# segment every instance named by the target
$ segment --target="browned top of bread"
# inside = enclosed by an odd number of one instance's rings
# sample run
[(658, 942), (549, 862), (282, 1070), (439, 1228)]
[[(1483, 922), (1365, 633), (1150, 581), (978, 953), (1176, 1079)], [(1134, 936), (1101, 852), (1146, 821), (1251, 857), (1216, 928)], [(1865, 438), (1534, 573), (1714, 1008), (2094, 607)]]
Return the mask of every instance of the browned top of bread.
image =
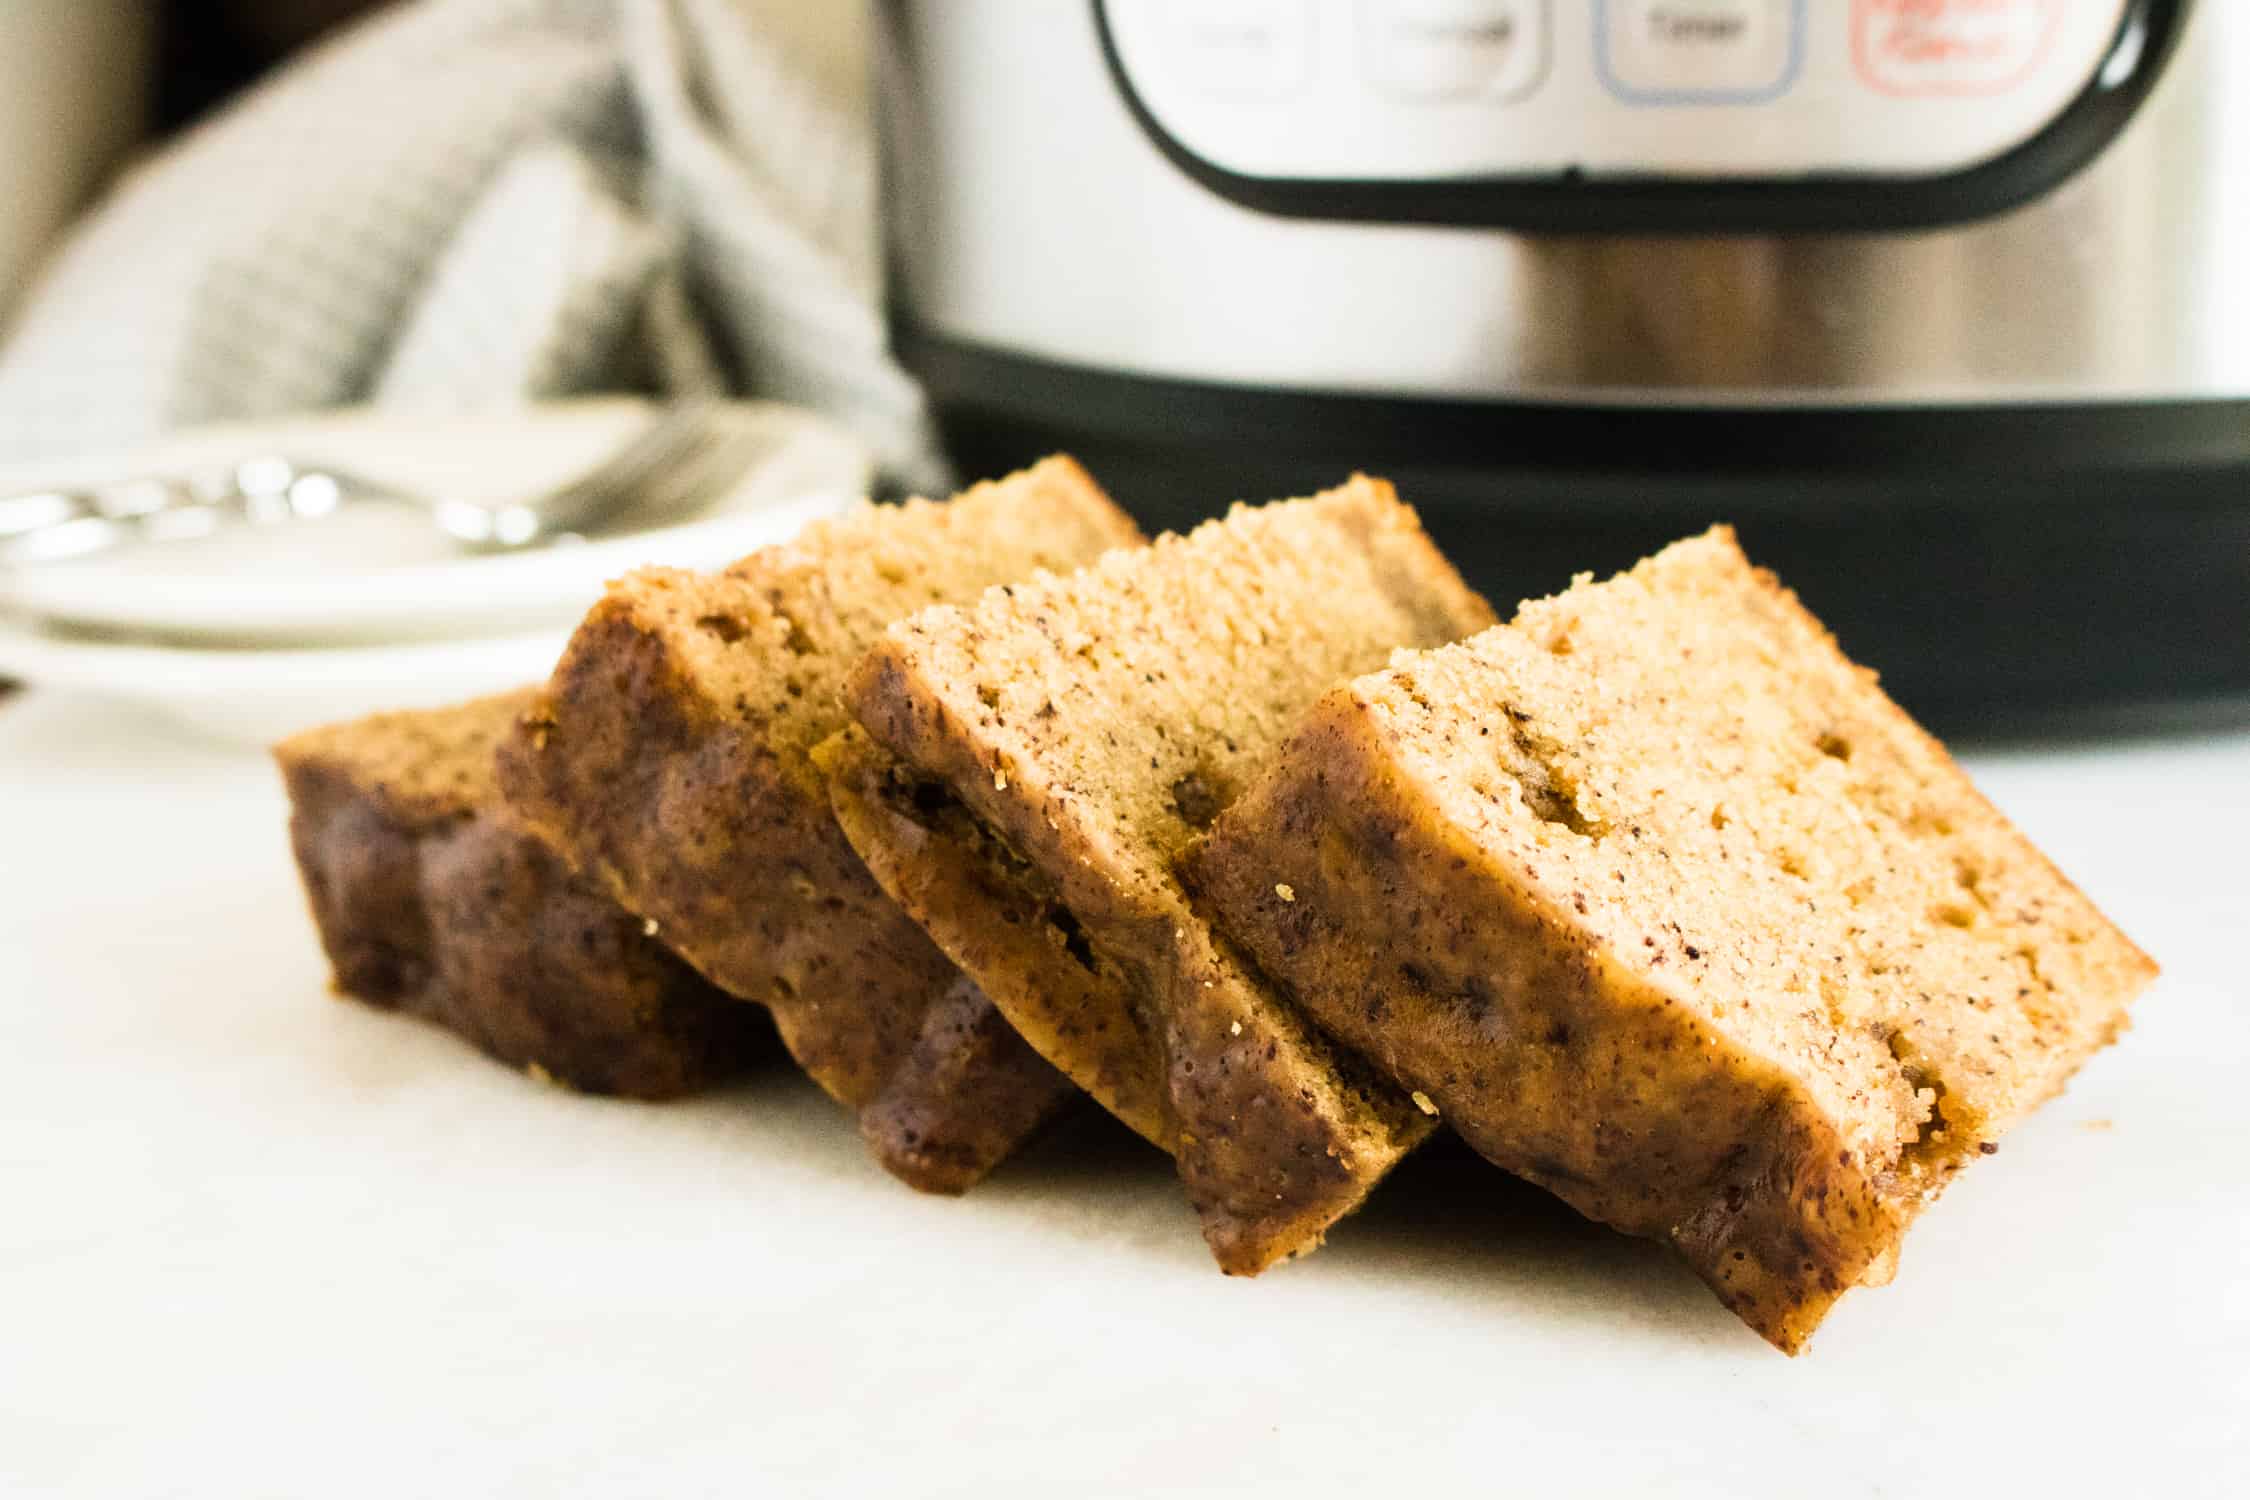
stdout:
[(1115, 980), (1104, 992), (1109, 1015), (1045, 1014), (1055, 1000), (1002, 976), (978, 975), (1031, 1041), (1129, 1123), (1180, 1153), (1182, 1169), (1224, 1263), (1249, 1271), (1311, 1243), (1424, 1128), (1412, 1106), (1362, 1082), (1211, 935), (1172, 873), (1174, 856), (1225, 805), (1302, 708), (1335, 679), (1380, 663), (1394, 646), (1445, 642), (1491, 622), (1490, 609), (1454, 574), (1386, 483), (1361, 477), (1318, 497), (1251, 508), (1079, 571), (990, 590), (974, 606), (928, 610), (888, 629), (847, 690), (862, 723), (890, 750), (940, 780), (1059, 893)]
[(440, 710), (408, 710), (388, 712), (306, 730), (277, 743), (273, 752), (285, 771), (300, 765), (324, 764), (347, 776), (391, 818), (408, 825), (426, 824), (497, 807), (494, 752), (536, 697), (536, 688), (525, 687)]
[(864, 505), (843, 517), (810, 524), (793, 540), (755, 552), (716, 574), (657, 568), (640, 569), (614, 584), (598, 610), (622, 610), (666, 635), (702, 696), (720, 713), (759, 723), (783, 773), (808, 797), (820, 796), (809, 748), (849, 722), (837, 694), (844, 675), (889, 623), (925, 606), (957, 600), (1000, 580), (1022, 577), (1043, 568), (1071, 568), (1109, 548), (1135, 546), (1139, 533), (1074, 460), (1057, 455), (1005, 480), (982, 482), (943, 503), (915, 497), (896, 507)]

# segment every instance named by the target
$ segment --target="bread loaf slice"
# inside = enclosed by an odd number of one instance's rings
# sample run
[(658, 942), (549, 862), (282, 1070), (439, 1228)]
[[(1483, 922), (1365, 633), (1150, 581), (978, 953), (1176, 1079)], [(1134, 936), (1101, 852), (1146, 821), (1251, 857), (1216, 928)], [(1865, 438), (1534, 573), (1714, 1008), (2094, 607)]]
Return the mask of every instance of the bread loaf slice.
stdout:
[(1773, 576), (1752, 567), (1724, 529), (1676, 545), (1609, 583), (1582, 582), (1463, 644), (1406, 656), (1323, 697), (1252, 790), (1224, 812), (1185, 866), (1228, 930), (1325, 1028), (1427, 1099), (1481, 1153), (1620, 1229), (1670, 1241), (1739, 1317), (1794, 1353), (1846, 1288), (1887, 1279), (1905, 1229), (1942, 1187), (2116, 1034), (2155, 967), (1988, 803), (1938, 744), (1900, 711)]
[(575, 877), (557, 857), (503, 818), (492, 768), (495, 748), (532, 697), (528, 690), (438, 710), (385, 714), (301, 733), (275, 748), (292, 804), (291, 834), (297, 860), (338, 989), (374, 1005), (406, 1011), (451, 1028), (494, 1057), (590, 1092), (665, 1099), (723, 1079), (774, 1044), (767, 1021), (716, 990), (644, 931), (642, 922)]
[(844, 674), (893, 618), (1043, 569), (1070, 569), (1140, 539), (1136, 529), (1074, 462), (1058, 457), (945, 502), (866, 507), (711, 575), (649, 568), (617, 581), (587, 616), (502, 759), (502, 780), (515, 813), (621, 904), (656, 923), (665, 940), (723, 990), (768, 1006), (793, 1057), (835, 1098), (855, 1111), (877, 1157), (899, 1177), (929, 1191), (961, 1191), (985, 1174), (1072, 1092), (874, 883), (835, 825), (810, 749), (849, 721), (836, 692)]
[(1114, 553), (1070, 577), (1042, 577), (987, 592), (975, 605), (927, 610), (888, 629), (846, 689), (866, 735), (839, 737), (821, 750), (841, 822), (881, 882), (978, 981), (1032, 1045), (1138, 1132), (1174, 1153), (1211, 1247), (1225, 1269), (1248, 1274), (1313, 1245), (1429, 1127), (1426, 1115), (1319, 1038), (1208, 925), (1174, 877), (1173, 862), (1322, 688), (1380, 663), (1394, 647), (1448, 641), (1490, 623), (1490, 612), (1447, 565), (1387, 484), (1361, 477), (1315, 498), (1248, 509), (1137, 551)]

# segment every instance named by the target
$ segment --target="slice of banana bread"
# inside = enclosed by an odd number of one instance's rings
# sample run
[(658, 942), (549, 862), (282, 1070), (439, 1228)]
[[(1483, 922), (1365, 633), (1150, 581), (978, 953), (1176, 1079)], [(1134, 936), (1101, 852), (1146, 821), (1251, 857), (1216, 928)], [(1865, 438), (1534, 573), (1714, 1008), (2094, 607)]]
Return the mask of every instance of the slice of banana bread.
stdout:
[(1450, 648), (1408, 655), (1327, 695), (1186, 862), (1190, 880), (1262, 966), (1329, 1030), (1426, 1098), (1477, 1150), (1618, 1228), (1671, 1241), (1737, 1315), (1782, 1349), (1796, 1352), (1844, 1289), (1888, 1279), (1904, 1229), (1945, 1183), (2119, 1032), (2155, 967), (1984, 800), (1939, 744), (1902, 713), (1799, 604), (1721, 530), (1672, 547), (1625, 575), (1525, 606), (1513, 622)]
[(532, 697), (528, 690), (438, 710), (384, 714), (301, 733), (274, 749), (293, 805), (290, 835), (338, 989), (372, 1004), (416, 1014), (456, 1031), (492, 1056), (590, 1092), (665, 1099), (723, 1079), (773, 1045), (769, 1023), (711, 986), (642, 929), (644, 924), (571, 874), (561, 860), (503, 818), (492, 767), (495, 748)]
[(1128, 1124), (1174, 1153), (1214, 1254), (1229, 1272), (1252, 1273), (1313, 1245), (1429, 1127), (1425, 1114), (1322, 1041), (1206, 923), (1176, 881), (1171, 863), (1311, 700), (1340, 677), (1378, 665), (1394, 647), (1454, 640), (1492, 620), (1384, 483), (1358, 477), (1316, 498), (1248, 509), (1136, 552), (1114, 553), (1075, 575), (996, 588), (971, 607), (931, 609), (893, 626), (854, 674), (846, 693), (868, 736), (840, 738), (822, 749), (840, 819), (886, 887), (982, 985), (1027, 1040)]
[(836, 693), (842, 677), (889, 621), (935, 602), (972, 598), (986, 586), (1047, 569), (1071, 569), (1140, 535), (1076, 463), (1059, 457), (941, 503), (867, 507), (710, 575), (650, 568), (617, 581), (581, 624), (546, 689), (500, 757), (503, 785), (517, 815), (724, 990), (768, 1005), (794, 1058), (834, 1097), (855, 1111), (877, 1157), (900, 1178), (929, 1191), (961, 1191), (979, 1179), (1072, 1093), (875, 884), (837, 828), (810, 749), (849, 721)]

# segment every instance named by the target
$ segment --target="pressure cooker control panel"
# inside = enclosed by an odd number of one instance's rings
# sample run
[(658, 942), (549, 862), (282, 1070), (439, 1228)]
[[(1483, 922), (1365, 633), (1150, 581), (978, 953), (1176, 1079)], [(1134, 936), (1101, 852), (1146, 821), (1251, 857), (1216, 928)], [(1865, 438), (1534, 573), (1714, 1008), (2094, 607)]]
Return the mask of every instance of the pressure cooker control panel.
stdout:
[(1139, 116), (1173, 155), (1222, 180), (1300, 187), (1522, 180), (1769, 183), (1816, 179), (1931, 179), (1972, 170), (2033, 142), (2091, 93), (2135, 82), (2156, 41), (2152, 25), (2176, 26), (2186, 0), (1096, 0), (1113, 69)]

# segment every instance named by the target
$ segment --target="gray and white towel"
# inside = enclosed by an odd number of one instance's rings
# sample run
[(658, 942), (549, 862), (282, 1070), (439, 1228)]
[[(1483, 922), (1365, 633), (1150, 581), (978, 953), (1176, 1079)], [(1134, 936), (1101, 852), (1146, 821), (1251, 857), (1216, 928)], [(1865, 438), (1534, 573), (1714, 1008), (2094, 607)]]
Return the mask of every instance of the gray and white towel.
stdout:
[(825, 86), (736, 0), (411, 0), (339, 35), (130, 172), (55, 254), (0, 347), (0, 459), (134, 445), (170, 428), (364, 402), (449, 409), (601, 391), (741, 392), (814, 406), (857, 430), (902, 484), (939, 489), (946, 479), (919, 388), (889, 357), (882, 314), (871, 130), (862, 101)]

